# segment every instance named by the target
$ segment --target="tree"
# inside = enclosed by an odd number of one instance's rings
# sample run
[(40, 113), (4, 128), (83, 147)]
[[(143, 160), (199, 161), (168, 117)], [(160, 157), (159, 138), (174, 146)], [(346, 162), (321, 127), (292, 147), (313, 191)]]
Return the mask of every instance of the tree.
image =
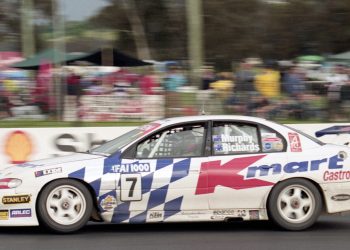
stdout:
[[(20, 28), (21, 16), (20, 9), (21, 0), (2, 0), (0, 6), (0, 48), (3, 50), (10, 50), (21, 51), (21, 32)], [(34, 25), (37, 26), (35, 20), (39, 20), (42, 22), (51, 23), (52, 7), (52, 1), (42, 0), (33, 0), (34, 8)], [(38, 38), (37, 33), (38, 32), (34, 32), (36, 37)]]
[[(148, 46), (153, 58), (157, 60), (164, 60), (186, 58), (186, 41), (185, 5), (184, 0), (178, 1), (167, 1), (163, 0), (145, 1), (140, 0), (126, 1), (127, 7), (124, 0), (111, 0), (109, 5), (105, 7), (95, 16), (90, 19), (95, 28), (109, 27), (115, 30), (119, 33), (119, 37), (114, 46), (124, 51), (134, 54), (138, 47), (140, 48)], [(136, 13), (130, 13), (131, 4), (137, 7), (137, 25), (133, 24)], [(145, 35), (139, 38), (140, 33), (136, 30), (144, 30)], [(148, 55), (140, 55), (140, 59), (144, 57)], [(136, 44), (142, 44), (137, 46)]]

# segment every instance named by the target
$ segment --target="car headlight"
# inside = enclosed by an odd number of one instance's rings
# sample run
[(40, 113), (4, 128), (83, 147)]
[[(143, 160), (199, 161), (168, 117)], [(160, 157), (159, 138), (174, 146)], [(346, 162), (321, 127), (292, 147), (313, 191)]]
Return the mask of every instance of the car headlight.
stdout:
[(15, 188), (21, 185), (22, 184), (22, 180), (14, 178), (3, 178), (5, 179), (0, 179), (0, 189), (10, 189)]

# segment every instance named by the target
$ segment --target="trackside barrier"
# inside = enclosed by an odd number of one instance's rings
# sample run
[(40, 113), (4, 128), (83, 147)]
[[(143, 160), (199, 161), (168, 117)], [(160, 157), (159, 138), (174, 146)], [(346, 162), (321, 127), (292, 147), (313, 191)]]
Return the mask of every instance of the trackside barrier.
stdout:
[[(57, 156), (61, 156), (77, 152), (83, 152), (89, 149), (121, 135), (135, 128), (133, 127), (75, 127), (73, 128), (4, 128), (0, 129), (0, 167), (4, 167), (13, 164), (47, 158)], [(350, 124), (332, 124), (298, 124), (288, 125), (315, 137), (315, 132), (336, 125), (350, 125)], [(326, 135), (319, 138), (322, 141), (328, 143), (343, 144), (350, 141), (350, 134), (343, 134), (339, 135)]]

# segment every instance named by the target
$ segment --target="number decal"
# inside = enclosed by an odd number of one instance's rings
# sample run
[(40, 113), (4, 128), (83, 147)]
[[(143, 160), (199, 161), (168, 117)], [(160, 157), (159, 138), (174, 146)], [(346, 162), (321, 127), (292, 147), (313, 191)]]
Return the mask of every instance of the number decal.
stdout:
[(130, 178), (126, 178), (127, 183), (128, 181), (132, 182), (129, 192), (129, 196), (127, 197), (133, 197), (133, 195), (135, 187), (137, 180), (137, 178), (135, 177), (128, 177)]
[(142, 199), (141, 180), (141, 175), (139, 174), (122, 174), (121, 177), (121, 185), (120, 187), (121, 201), (139, 201)]

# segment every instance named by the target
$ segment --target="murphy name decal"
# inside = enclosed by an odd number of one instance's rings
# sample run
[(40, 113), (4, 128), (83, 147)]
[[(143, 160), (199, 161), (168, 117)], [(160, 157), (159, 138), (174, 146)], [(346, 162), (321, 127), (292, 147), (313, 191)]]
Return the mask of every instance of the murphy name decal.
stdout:
[(276, 163), (269, 165), (252, 166), (248, 167), (246, 178), (252, 178), (266, 176), (279, 174), (286, 173), (290, 174), (311, 171), (315, 171), (319, 170), (321, 165), (328, 165), (328, 169), (342, 169), (343, 167), (342, 163), (343, 159), (339, 158), (337, 154), (334, 156), (329, 158), (325, 158), (320, 160), (305, 161), (297, 162), (290, 162), (284, 165), (280, 164), (281, 163)]

